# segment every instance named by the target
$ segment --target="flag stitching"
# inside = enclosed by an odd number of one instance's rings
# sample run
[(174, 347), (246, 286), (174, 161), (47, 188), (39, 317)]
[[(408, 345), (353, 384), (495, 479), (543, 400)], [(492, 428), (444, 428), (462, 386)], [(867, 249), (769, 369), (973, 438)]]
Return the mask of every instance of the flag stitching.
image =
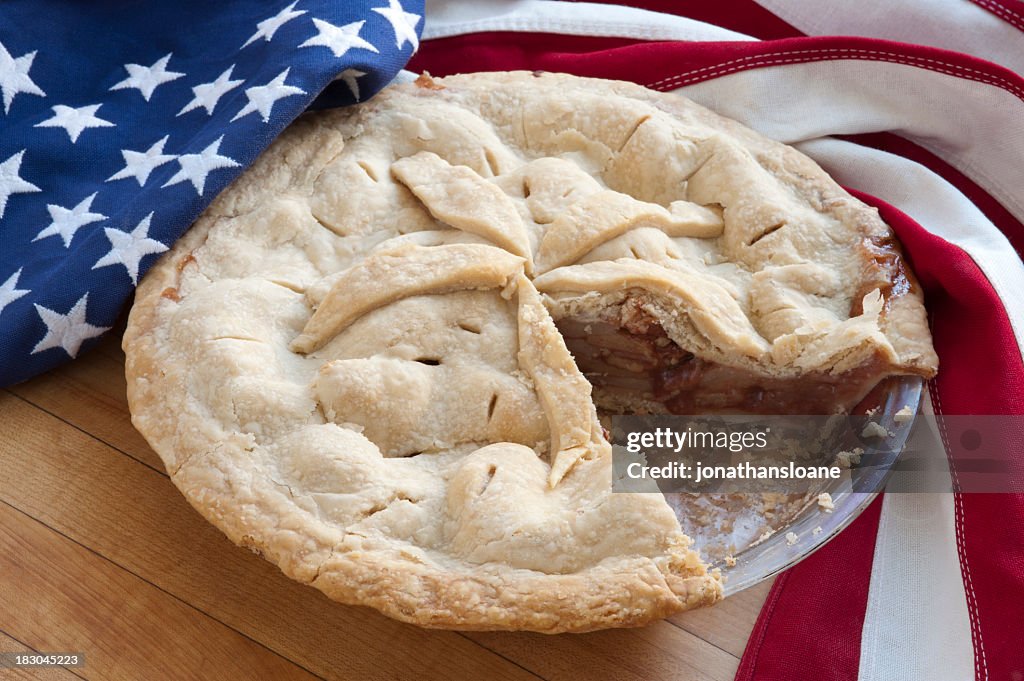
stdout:
[(1024, 21), (1022, 21), (1020, 16), (1014, 13), (1006, 7), (998, 3), (991, 0), (972, 0), (975, 4), (992, 13), (1013, 26), (1019, 30), (1024, 31)]
[[(786, 52), (777, 52), (761, 55), (750, 55), (668, 77), (645, 85), (654, 89), (668, 89), (746, 69), (780, 64), (813, 61), (820, 57), (828, 59), (849, 59), (892, 62), (923, 68), (1000, 87), (1024, 101), (1024, 89), (1008, 80), (973, 68), (928, 58), (909, 55), (900, 55), (874, 50), (846, 48), (832, 48)], [(771, 59), (774, 57), (787, 57), (784, 59)]]
[[(968, 603), (968, 611), (975, 653), (975, 673), (979, 681), (985, 681), (989, 678), (984, 645), (982, 640), (977, 600), (964, 539), (964, 512), (957, 469), (951, 459), (950, 467), (954, 485), (955, 527), (957, 550), (960, 559)], [(936, 415), (941, 416), (944, 412), (937, 383), (934, 379), (930, 382), (930, 392)], [(949, 458), (951, 450), (946, 426), (943, 419), (939, 417), (937, 421), (944, 448)]]

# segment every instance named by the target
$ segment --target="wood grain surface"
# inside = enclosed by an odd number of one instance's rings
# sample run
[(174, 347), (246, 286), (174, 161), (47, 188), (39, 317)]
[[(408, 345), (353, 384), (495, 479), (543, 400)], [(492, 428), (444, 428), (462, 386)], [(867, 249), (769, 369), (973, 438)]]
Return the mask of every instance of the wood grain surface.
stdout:
[(201, 518), (171, 484), (158, 457), (132, 427), (126, 403), (120, 339), (115, 333), (67, 367), (0, 392), (0, 652), (84, 652), (85, 666), (50, 669), (0, 669), (0, 679), (188, 680), (193, 679), (452, 679), (584, 681), (731, 680), (769, 585), (763, 584), (709, 609), (679, 615), (644, 628), (552, 636), (524, 633), (470, 633), (426, 630), (393, 621), (371, 610), (332, 603), (316, 590), (287, 579), (273, 566), (232, 543)]

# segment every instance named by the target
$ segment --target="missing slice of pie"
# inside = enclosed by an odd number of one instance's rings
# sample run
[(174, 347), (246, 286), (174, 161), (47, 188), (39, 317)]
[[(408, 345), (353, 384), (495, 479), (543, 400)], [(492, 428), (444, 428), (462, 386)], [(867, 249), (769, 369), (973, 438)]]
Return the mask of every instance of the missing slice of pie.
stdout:
[(559, 75), (515, 72), (458, 76), (391, 87), (358, 108), (304, 115), (220, 198), (142, 281), (125, 337), (129, 399), (134, 422), (164, 461), (173, 480), (195, 507), (230, 537), (340, 601), (372, 606), (393, 617), (431, 627), (573, 631), (640, 624), (721, 598), (721, 578), (707, 569), (661, 495), (611, 493), (611, 449), (598, 419), (600, 414), (729, 411), (825, 413), (846, 411), (883, 378), (899, 374), (934, 375), (936, 367), (921, 294), (888, 227), (806, 157), (675, 95), (660, 94), (632, 84)]

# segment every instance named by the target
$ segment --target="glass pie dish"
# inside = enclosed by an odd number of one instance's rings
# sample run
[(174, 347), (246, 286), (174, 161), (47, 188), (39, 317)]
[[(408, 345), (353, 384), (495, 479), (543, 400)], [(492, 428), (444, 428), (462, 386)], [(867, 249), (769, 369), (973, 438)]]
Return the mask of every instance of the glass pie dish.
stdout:
[[(763, 494), (665, 494), (683, 528), (712, 567), (720, 568), (725, 578), (725, 595), (735, 594), (774, 576), (815, 552), (855, 520), (883, 489), (906, 443), (914, 424), (914, 418), (896, 418), (897, 412), (917, 414), (925, 385), (920, 377), (900, 376), (885, 381), (854, 410), (854, 414), (868, 414), (890, 433), (883, 446), (873, 448), (865, 444), (862, 456), (872, 464), (858, 468), (856, 477), (821, 481), (819, 485), (782, 505), (761, 503)], [(824, 492), (830, 495), (832, 509), (819, 504), (818, 496)]]

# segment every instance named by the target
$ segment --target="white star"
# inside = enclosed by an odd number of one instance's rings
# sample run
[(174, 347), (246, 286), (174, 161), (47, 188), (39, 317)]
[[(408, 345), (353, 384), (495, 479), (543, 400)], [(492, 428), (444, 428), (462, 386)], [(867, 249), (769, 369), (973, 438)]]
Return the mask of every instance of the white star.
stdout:
[(47, 207), (52, 220), (51, 224), (40, 232), (32, 241), (34, 242), (53, 235), (60, 235), (65, 247), (69, 247), (75, 234), (79, 228), (88, 224), (106, 219), (105, 215), (90, 212), (91, 204), (95, 197), (96, 192), (84, 199), (72, 209), (63, 208), (50, 203)]
[(243, 44), (242, 49), (262, 37), (265, 41), (269, 42), (279, 28), (292, 19), (302, 15), (307, 11), (292, 11), (297, 3), (297, 0), (277, 14), (258, 23), (257, 26), (258, 30)]
[(146, 255), (161, 253), (168, 250), (168, 246), (148, 236), (152, 215), (152, 211), (130, 233), (111, 228), (105, 228), (104, 231), (113, 248), (93, 265), (92, 269), (118, 264), (124, 265), (133, 284), (137, 284), (140, 262)]
[(9, 113), (10, 107), (16, 94), (21, 93), (31, 94), (45, 97), (45, 93), (32, 81), (28, 74), (37, 51), (30, 52), (15, 59), (0, 42), (0, 91), (2, 91), (5, 113)]
[(245, 80), (230, 80), (234, 64), (217, 77), (215, 81), (199, 85), (192, 88), (195, 97), (176, 115), (180, 116), (202, 106), (210, 116), (219, 100), (224, 94), (242, 84)]
[(40, 188), (31, 183), (24, 180), (19, 175), (21, 163), (25, 150), (21, 150), (0, 164), (0, 219), (3, 216), (9, 196), (19, 193), (40, 192)]
[(395, 32), (397, 49), (401, 49), (406, 41), (410, 42), (414, 53), (418, 50), (418, 38), (415, 28), (422, 17), (413, 13), (405, 12), (398, 0), (389, 0), (389, 7), (372, 8), (372, 10), (387, 19)]
[(284, 84), (291, 67), (288, 67), (266, 85), (248, 88), (244, 91), (249, 102), (230, 120), (235, 121), (255, 111), (259, 112), (264, 122), (268, 122), (273, 105), (278, 100), (289, 96), (307, 94), (299, 88)]
[(173, 53), (169, 53), (151, 66), (147, 67), (137, 64), (125, 64), (124, 68), (128, 71), (129, 77), (111, 87), (110, 90), (131, 89), (139, 89), (145, 101), (149, 101), (155, 89), (162, 84), (184, 77), (185, 73), (167, 71), (166, 67)]
[(124, 149), (120, 150), (125, 162), (125, 167), (106, 180), (107, 182), (132, 177), (136, 179), (140, 187), (144, 185), (152, 171), (156, 168), (176, 158), (176, 156), (163, 154), (163, 148), (169, 137), (165, 137), (155, 143), (145, 152), (140, 152)]
[(20, 268), (2, 284), (0, 284), (0, 314), (2, 314), (3, 310), (11, 303), (25, 295), (31, 292), (27, 289), (23, 290), (16, 288), (22, 269)]
[(200, 196), (202, 196), (208, 174), (215, 169), (234, 167), (241, 165), (230, 158), (218, 154), (223, 135), (198, 154), (185, 154), (178, 157), (178, 162), (181, 169), (165, 183), (163, 187), (171, 186), (187, 180), (191, 182)]
[(298, 47), (324, 46), (329, 48), (333, 53), (335, 57), (342, 57), (350, 49), (365, 49), (375, 53), (379, 53), (378, 49), (365, 40), (359, 37), (359, 32), (366, 21), (358, 21), (338, 27), (314, 17), (313, 22), (319, 32), (317, 36), (311, 37)]
[(115, 123), (99, 118), (94, 115), (102, 105), (98, 104), (75, 108), (62, 105), (56, 105), (51, 108), (55, 112), (53, 117), (35, 125), (34, 127), (60, 127), (65, 129), (72, 143), (76, 142), (80, 135), (85, 129), (101, 127), (115, 127)]
[(344, 82), (350, 90), (354, 97), (356, 102), (360, 102), (360, 90), (357, 80), (358, 78), (366, 75), (366, 73), (353, 68), (349, 68), (341, 72), (335, 80), (340, 80)]
[(98, 336), (111, 327), (97, 327), (87, 323), (87, 304), (88, 292), (65, 314), (61, 314), (37, 304), (34, 305), (40, 318), (47, 327), (47, 333), (32, 350), (31, 354), (35, 354), (51, 348), (60, 347), (72, 358), (76, 356), (84, 340)]

